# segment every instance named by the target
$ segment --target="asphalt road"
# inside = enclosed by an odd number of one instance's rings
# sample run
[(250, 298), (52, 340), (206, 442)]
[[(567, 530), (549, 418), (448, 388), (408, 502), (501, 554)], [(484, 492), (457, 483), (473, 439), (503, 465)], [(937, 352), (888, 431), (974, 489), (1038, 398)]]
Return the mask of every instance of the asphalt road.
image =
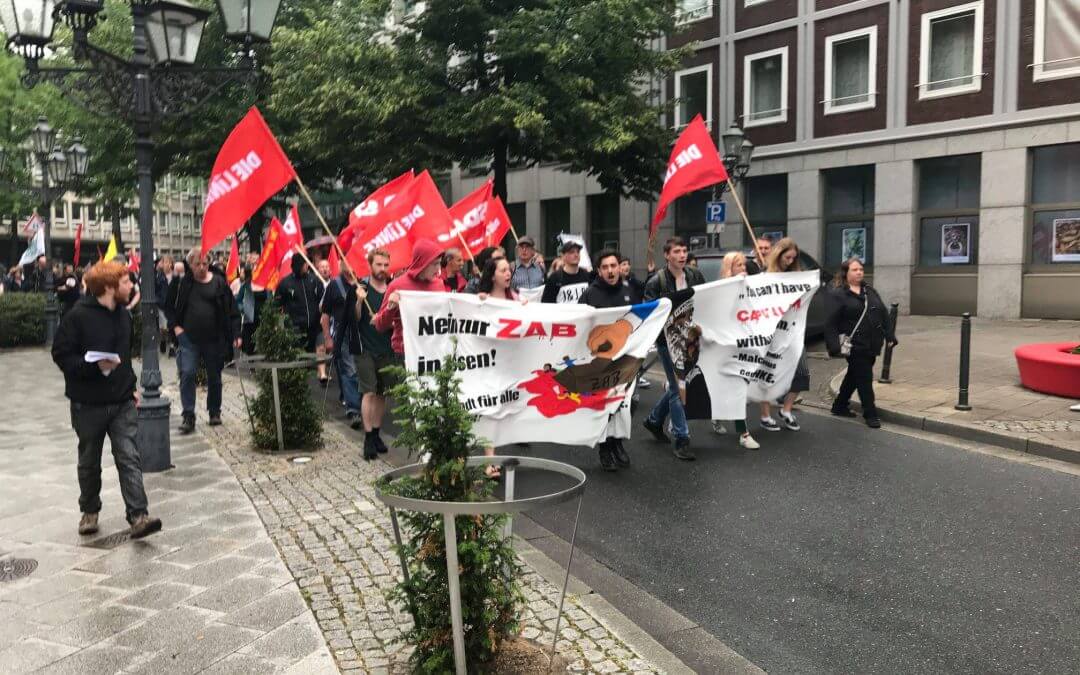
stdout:
[[(580, 548), (771, 673), (963, 673), (1080, 673), (1080, 478), (885, 431), (871, 431), (860, 423), (803, 413), (801, 433), (753, 431), (763, 447), (756, 453), (739, 449), (734, 433), (719, 438), (702, 422), (691, 423), (697, 462), (681, 462), (643, 432), (628, 445), (634, 466), (610, 475), (599, 470), (594, 450), (535, 443), (525, 453), (574, 463), (586, 470), (589, 478), (577, 541)], [(574, 503), (530, 514), (533, 519), (566, 540), (571, 536)], [(555, 487), (559, 480), (522, 472), (517, 488), (526, 494)], [(639, 423), (657, 394), (653, 386), (634, 420)]]

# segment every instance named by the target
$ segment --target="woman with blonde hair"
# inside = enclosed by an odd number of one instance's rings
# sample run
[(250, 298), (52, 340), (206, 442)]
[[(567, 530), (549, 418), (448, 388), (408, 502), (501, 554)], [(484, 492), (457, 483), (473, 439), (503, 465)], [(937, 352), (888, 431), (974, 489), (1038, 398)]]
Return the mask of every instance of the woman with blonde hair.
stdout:
[[(746, 257), (742, 252), (729, 252), (723, 258), (721, 264), (721, 278), (728, 278), (747, 274)], [(761, 447), (748, 432), (744, 414), (743, 418), (735, 421), (735, 428), (739, 436), (739, 444), (745, 449), (756, 450)], [(726, 429), (720, 420), (712, 420), (713, 432), (720, 434), (726, 434)]]
[[(774, 244), (767, 260), (767, 273), (779, 273), (801, 271), (799, 247), (791, 237), (785, 237)], [(793, 413), (793, 409), (798, 393), (809, 389), (809, 372), (803, 353), (800, 357), (790, 391), (784, 397), (779, 415), (787, 429), (798, 432), (801, 428)], [(760, 405), (761, 413), (760, 426), (767, 431), (774, 432), (780, 431), (780, 424), (771, 416), (771, 403), (763, 400)]]

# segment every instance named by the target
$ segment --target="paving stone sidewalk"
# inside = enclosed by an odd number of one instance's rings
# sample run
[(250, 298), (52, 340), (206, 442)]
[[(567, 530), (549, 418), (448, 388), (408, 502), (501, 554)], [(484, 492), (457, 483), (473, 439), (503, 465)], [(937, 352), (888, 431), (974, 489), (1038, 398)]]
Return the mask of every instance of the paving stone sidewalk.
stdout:
[[(412, 620), (407, 613), (387, 601), (386, 592), (400, 576), (400, 563), (392, 548), (393, 538), (388, 512), (376, 498), (372, 482), (391, 466), (381, 461), (363, 462), (357, 441), (342, 424), (330, 423), (324, 427), (325, 448), (311, 453), (311, 462), (298, 464), (288, 461), (294, 454), (272, 456), (254, 452), (247, 446), (250, 432), (236, 377), (225, 377), (223, 426), (206, 431), (211, 443), (228, 462), (259, 513), (315, 616), (342, 671), (405, 673), (410, 649), (398, 640)], [(617, 672), (644, 673), (660, 672), (656, 665), (641, 657), (642, 651), (616, 632), (612, 619), (585, 606), (576, 595), (568, 595), (556, 650), (569, 661), (574, 672), (605, 673)], [(528, 601), (523, 613), (524, 637), (550, 645), (557, 613), (559, 589), (526, 565), (522, 586)]]
[[(1030, 343), (1080, 341), (1080, 321), (972, 319), (971, 366), (969, 387), (971, 411), (964, 412), (955, 410), (958, 392), (960, 322), (957, 317), (901, 316), (898, 325), (899, 348), (895, 349), (891, 371), (892, 384), (875, 384), (876, 404), (883, 410), (958, 427), (994, 431), (1019, 440), (1027, 439), (1059, 448), (1070, 453), (1080, 453), (1080, 415), (1068, 409), (1075, 401), (1028, 390), (1021, 386), (1013, 351), (1020, 345)], [(844, 362), (838, 359), (824, 360), (824, 354), (812, 354), (810, 361), (815, 402), (829, 404), (838, 382), (829, 383), (844, 370)], [(880, 358), (875, 372), (880, 373)]]
[[(79, 517), (75, 435), (70, 427), (62, 377), (46, 351), (39, 349), (0, 353), (6, 415), (0, 419), (0, 620), (0, 673), (37, 672), (80, 675), (92, 673), (333, 673), (338, 671), (315, 620), (252, 505), (226, 463), (200, 436), (172, 437), (173, 470), (144, 476), (152, 515), (163, 518), (164, 531), (138, 542), (128, 540), (116, 473), (106, 444), (103, 471), (101, 533), (83, 538), (75, 532)], [(19, 580), (7, 580), (5, 570), (15, 566), (14, 560), (34, 560), (32, 572)]]

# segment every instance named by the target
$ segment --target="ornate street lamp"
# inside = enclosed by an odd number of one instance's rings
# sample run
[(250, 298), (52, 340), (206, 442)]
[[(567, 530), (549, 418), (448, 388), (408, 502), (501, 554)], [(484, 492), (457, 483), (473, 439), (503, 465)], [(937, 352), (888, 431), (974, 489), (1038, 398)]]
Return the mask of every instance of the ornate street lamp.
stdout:
[(27, 59), (38, 60), (44, 55), (46, 46), (52, 41), (55, 24), (53, 13), (54, 0), (0, 0), (0, 17), (8, 37), (7, 44), (17, 53)]
[(722, 160), (729, 177), (729, 181), (713, 186), (713, 200), (719, 200), (725, 191), (737, 189), (737, 185), (745, 179), (750, 169), (754, 149), (754, 145), (745, 135), (741, 128), (733, 123), (721, 136), (721, 143), (723, 150)]
[(66, 157), (69, 167), (69, 175), (77, 179), (82, 179), (86, 177), (88, 172), (89, 158), (89, 154), (86, 147), (82, 143), (80, 137), (76, 136), (72, 144), (66, 151)]
[[(155, 148), (153, 133), (164, 117), (186, 117), (230, 83), (254, 81), (258, 76), (252, 45), (269, 41), (281, 0), (218, 0), (228, 39), (242, 42), (240, 67), (195, 67), (195, 60), (209, 13), (185, 0), (129, 0), (132, 19), (132, 46), (130, 59), (92, 45), (88, 35), (101, 19), (104, 0), (0, 0), (0, 16), (12, 47), (24, 56), (26, 69), (21, 80), (27, 88), (48, 81), (85, 108), (125, 121), (134, 131), (136, 168), (138, 178), (140, 249), (149, 262), (154, 250), (152, 168)], [(144, 391), (139, 409), (138, 440), (144, 471), (160, 471), (170, 468), (169, 401), (162, 396), (157, 330), (143, 330), (141, 385)], [(55, 18), (61, 18), (74, 32), (73, 56), (79, 68), (41, 67), (38, 63), (52, 39)], [(142, 319), (144, 327), (158, 326), (158, 299), (155, 293), (155, 272), (153, 264), (141, 265)], [(64, 156), (68, 178), (86, 174), (85, 149), (76, 141)], [(45, 167), (46, 155), (40, 155), (40, 164)], [(47, 155), (54, 151), (50, 142)]]
[(722, 141), (725, 157), (736, 155), (738, 154), (744, 139), (744, 133), (738, 126), (733, 123), (722, 135)]
[(38, 121), (32, 129), (30, 135), (30, 139), (33, 152), (38, 156), (48, 155), (52, 152), (56, 138), (56, 132), (48, 122), (45, 116), (39, 116)]
[(68, 182), (69, 174), (69, 166), (68, 159), (64, 152), (60, 148), (56, 148), (53, 152), (48, 155), (46, 163), (49, 177), (49, 182), (57, 186), (63, 185)]

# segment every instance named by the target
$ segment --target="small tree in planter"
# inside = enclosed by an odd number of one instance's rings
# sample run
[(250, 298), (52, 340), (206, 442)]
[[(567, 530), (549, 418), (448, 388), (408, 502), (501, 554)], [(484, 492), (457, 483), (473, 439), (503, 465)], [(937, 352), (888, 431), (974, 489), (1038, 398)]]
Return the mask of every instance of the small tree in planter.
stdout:
[[(413, 453), (428, 452), (431, 456), (419, 476), (399, 478), (382, 486), (385, 491), (408, 497), (433, 501), (464, 502), (486, 501), (493, 498), (493, 486), (480, 467), (467, 466), (466, 457), (482, 450), (484, 445), (472, 433), (473, 419), (460, 402), (456, 360), (447, 358), (441, 368), (424, 381), (401, 368), (391, 369), (401, 383), (391, 391), (398, 404), (393, 410), (402, 427), (396, 441)], [(506, 515), (458, 517), (456, 521), (461, 600), (466, 654), (469, 672), (479, 672), (491, 661), (502, 642), (517, 635), (520, 629), (516, 611), (524, 598), (516, 581), (520, 571), (510, 541), (503, 536)], [(415, 620), (405, 639), (416, 647), (411, 660), (416, 671), (427, 673), (454, 672), (454, 656), (444, 531), (440, 515), (428, 513), (399, 512), (406, 529), (401, 551), (409, 566), (409, 579), (398, 584), (392, 596), (409, 608)]]
[[(322, 417), (311, 397), (307, 382), (309, 372), (304, 368), (279, 369), (278, 378), (284, 446), (294, 449), (319, 447), (322, 443)], [(298, 360), (302, 353), (297, 344), (297, 338), (283, 313), (272, 303), (266, 303), (261, 314), (259, 326), (255, 334), (256, 349), (270, 363), (285, 363)], [(258, 370), (256, 377), (258, 393), (252, 405), (252, 412), (255, 422), (254, 440), (256, 447), (269, 450), (277, 448), (277, 438), (272, 377), (270, 370)]]

